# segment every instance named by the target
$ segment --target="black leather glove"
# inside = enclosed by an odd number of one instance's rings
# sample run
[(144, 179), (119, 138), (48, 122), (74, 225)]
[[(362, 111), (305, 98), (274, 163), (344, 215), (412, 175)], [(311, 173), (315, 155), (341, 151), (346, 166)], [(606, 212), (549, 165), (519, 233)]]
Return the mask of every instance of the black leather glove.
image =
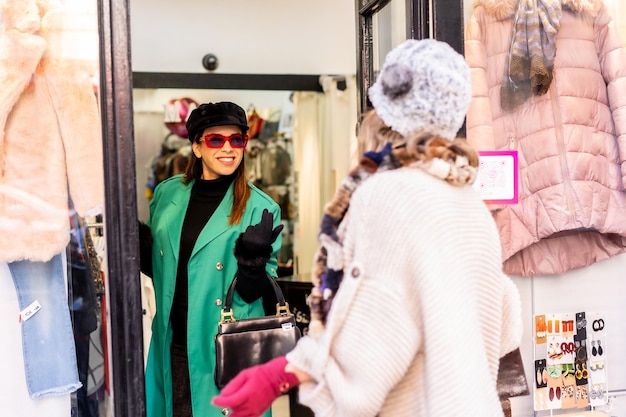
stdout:
[(140, 248), (139, 252), (140, 258), (140, 269), (143, 273), (151, 278), (153, 277), (152, 262), (152, 253), (153, 239), (150, 227), (144, 223), (138, 220), (139, 238), (139, 242)]
[(245, 232), (241, 233), (237, 239), (235, 245), (235, 256), (239, 264), (254, 266), (264, 266), (271, 256), (273, 244), (283, 228), (282, 224), (273, 229), (273, 214), (266, 209), (264, 209), (261, 220), (258, 224), (248, 226)]
[(273, 229), (273, 214), (266, 209), (264, 209), (261, 220), (258, 224), (248, 226), (245, 232), (242, 232), (235, 242), (234, 252), (238, 265), (238, 278), (236, 288), (243, 300), (247, 302), (251, 302), (259, 298), (271, 288), (265, 277), (265, 267), (272, 254), (272, 245), (280, 234), (284, 226), (280, 225)]

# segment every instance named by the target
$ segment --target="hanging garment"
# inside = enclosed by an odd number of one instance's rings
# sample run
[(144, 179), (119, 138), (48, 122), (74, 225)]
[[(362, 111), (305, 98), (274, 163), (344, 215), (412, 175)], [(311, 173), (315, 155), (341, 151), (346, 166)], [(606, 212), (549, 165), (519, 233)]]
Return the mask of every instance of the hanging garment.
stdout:
[(552, 73), (556, 48), (556, 35), (558, 31), (562, 13), (561, 0), (519, 0), (516, 13), (514, 17), (514, 28), (511, 39), (510, 46), (505, 62), (505, 69), (503, 83), (501, 89), (501, 105), (503, 109), (510, 110), (523, 103), (531, 94), (540, 95), (545, 94), (548, 90), (553, 77)]
[(66, 44), (75, 40), (77, 26), (84, 28), (84, 15), (73, 15), (58, 3), (37, 2), (39, 13), (27, 15), (41, 20), (33, 23), (39, 31), (24, 29), (14, 20), (23, 18), (22, 9), (34, 1), (10, 0), (3, 6), (7, 16), (13, 16), (0, 27), (0, 60), (3, 66), (0, 76), (0, 196), (0, 236), (11, 236), (0, 240), (0, 261), (12, 262), (22, 260), (47, 261), (64, 250), (69, 242), (68, 194), (72, 195), (77, 211), (83, 218), (101, 212), (104, 200), (104, 182), (101, 125), (98, 103), (92, 80), (95, 70), (90, 62), (67, 55), (84, 51), (69, 51)]
[(77, 360), (74, 343), (74, 335), (67, 301), (64, 269), (66, 266), (60, 253), (47, 262), (40, 262), (24, 260), (10, 263), (8, 265), (15, 287), (21, 313), (22, 339), (25, 373), (28, 390), (31, 399), (74, 392), (81, 386), (77, 370)]
[(69, 305), (74, 331), (76, 335), (80, 335), (87, 336), (97, 328), (97, 316), (99, 308), (95, 284), (95, 278), (92, 273), (85, 237), (87, 233), (84, 223), (76, 213), (70, 200), (70, 242), (67, 247), (68, 271), (68, 293)]
[(95, 274), (92, 268), (93, 263), (90, 259), (88, 238), (89, 234), (83, 220), (78, 216), (70, 200), (70, 217), (71, 233), (70, 242), (67, 247), (69, 304), (77, 359), (77, 367), (79, 379), (82, 386), (75, 392), (76, 400), (72, 405), (74, 414), (81, 417), (98, 417), (98, 402), (88, 398), (88, 388), (90, 369), (91, 333), (97, 330), (100, 307), (97, 295), (95, 282), (100, 276)]
[(71, 393), (34, 399), (29, 394), (26, 379), (22, 341), (22, 327), (17, 318), (19, 306), (12, 277), (7, 262), (0, 262), (0, 333), (2, 337), (0, 344), (0, 369), (2, 373), (0, 377), (0, 408), (2, 416), (21, 417), (43, 416), (48, 417), (67, 417), (71, 415)]
[(250, 139), (257, 139), (263, 127), (265, 121), (258, 113), (254, 107), (252, 107), (251, 112), (249, 108), (248, 123), (249, 128), (248, 135)]
[(264, 143), (257, 139), (250, 139), (245, 150), (244, 162), (248, 181), (252, 183), (256, 186), (261, 186), (262, 173), (261, 168), (261, 155), (265, 147)]
[(285, 147), (279, 144), (274, 141), (270, 141), (262, 151), (260, 156), (261, 176), (261, 185), (265, 187), (277, 185), (285, 185), (292, 172), (292, 167), (291, 158)]
[(613, 20), (600, 0), (579, 1), (561, 0), (562, 14), (556, 40), (556, 50), (552, 81), (546, 94), (532, 95), (520, 106), (508, 111), (501, 107), (500, 93), (505, 71), (504, 67), (512, 36), (517, 0), (478, 0), (465, 33), (465, 52), (472, 76), (473, 97), (467, 116), (467, 139), (476, 150), (517, 150), (519, 159), (519, 204), (490, 206), (501, 237), (505, 273), (524, 276), (560, 274), (610, 258), (626, 251), (626, 51), (618, 34)]
[(146, 184), (146, 197), (151, 200), (155, 188), (159, 183), (176, 174), (183, 173), (190, 158), (191, 150), (191, 144), (188, 140), (170, 133), (166, 137), (162, 144), (160, 153), (154, 158), (150, 164), (150, 170)]

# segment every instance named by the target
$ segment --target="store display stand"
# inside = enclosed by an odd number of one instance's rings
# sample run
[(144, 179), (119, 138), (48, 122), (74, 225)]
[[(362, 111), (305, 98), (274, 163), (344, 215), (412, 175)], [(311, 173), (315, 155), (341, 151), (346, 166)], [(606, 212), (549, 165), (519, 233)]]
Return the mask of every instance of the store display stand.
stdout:
[(560, 314), (544, 314), (535, 316), (533, 392), (535, 416), (607, 416), (596, 408), (608, 405), (607, 362), (607, 336), (604, 315), (600, 313), (579, 312)]

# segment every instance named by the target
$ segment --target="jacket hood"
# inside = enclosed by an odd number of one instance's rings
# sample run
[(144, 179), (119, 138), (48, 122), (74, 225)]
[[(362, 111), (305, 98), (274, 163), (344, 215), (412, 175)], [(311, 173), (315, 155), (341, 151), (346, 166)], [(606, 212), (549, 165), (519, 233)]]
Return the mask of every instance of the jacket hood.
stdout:
[[(494, 15), (497, 19), (501, 20), (514, 17), (519, 0), (476, 0), (474, 3), (474, 7), (483, 6), (488, 13)], [(593, 16), (597, 14), (603, 3), (602, 0), (561, 0), (562, 7), (567, 9), (575, 13), (586, 14)]]

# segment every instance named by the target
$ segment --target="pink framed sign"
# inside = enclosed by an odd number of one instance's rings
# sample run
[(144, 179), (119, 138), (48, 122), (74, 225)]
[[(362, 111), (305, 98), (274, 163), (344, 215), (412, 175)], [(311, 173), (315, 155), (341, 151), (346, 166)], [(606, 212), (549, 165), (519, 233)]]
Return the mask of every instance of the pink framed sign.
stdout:
[(477, 176), (473, 186), (479, 192), (486, 203), (493, 204), (518, 204), (518, 154), (514, 149), (509, 151), (479, 151), (479, 166)]

